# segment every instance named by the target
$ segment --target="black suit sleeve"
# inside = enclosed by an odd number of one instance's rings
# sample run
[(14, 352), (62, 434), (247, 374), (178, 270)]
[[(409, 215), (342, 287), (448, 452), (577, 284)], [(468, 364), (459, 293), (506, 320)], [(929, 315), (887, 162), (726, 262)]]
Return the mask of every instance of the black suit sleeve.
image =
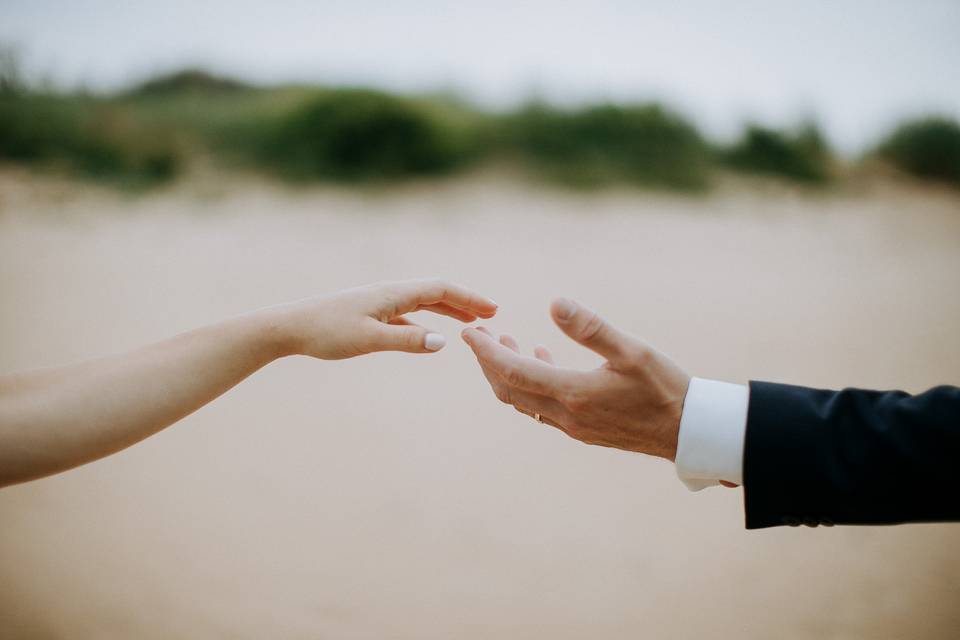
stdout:
[(942, 386), (914, 396), (900, 391), (885, 392), (850, 389), (831, 391), (752, 381), (745, 438), (743, 473), (746, 525), (750, 529), (782, 525), (885, 524), (960, 520), (960, 388)]

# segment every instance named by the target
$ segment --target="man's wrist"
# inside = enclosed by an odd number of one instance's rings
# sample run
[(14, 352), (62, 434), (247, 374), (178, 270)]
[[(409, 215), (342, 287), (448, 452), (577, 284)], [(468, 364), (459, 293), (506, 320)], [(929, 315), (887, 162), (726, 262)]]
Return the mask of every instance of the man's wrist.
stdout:
[(675, 463), (679, 444), (679, 438), (680, 428), (686, 396), (688, 392), (691, 378), (687, 376), (678, 397), (669, 404), (670, 408), (666, 422), (665, 432), (662, 439), (664, 443), (664, 451), (658, 455)]
[(749, 390), (746, 386), (692, 377), (688, 388), (681, 418), (675, 462), (678, 476), (692, 491), (716, 485), (721, 481), (742, 485), (742, 465), (749, 394)]

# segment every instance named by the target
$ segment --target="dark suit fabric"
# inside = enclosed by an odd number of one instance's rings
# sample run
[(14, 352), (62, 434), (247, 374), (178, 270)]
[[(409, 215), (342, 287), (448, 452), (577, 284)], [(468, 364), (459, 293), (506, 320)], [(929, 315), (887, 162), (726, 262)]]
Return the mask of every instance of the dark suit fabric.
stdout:
[(912, 522), (960, 521), (960, 388), (942, 386), (914, 396), (900, 391), (873, 391), (854, 389), (834, 391), (763, 382), (751, 382), (745, 441), (743, 479), (747, 529), (784, 525), (885, 524)]

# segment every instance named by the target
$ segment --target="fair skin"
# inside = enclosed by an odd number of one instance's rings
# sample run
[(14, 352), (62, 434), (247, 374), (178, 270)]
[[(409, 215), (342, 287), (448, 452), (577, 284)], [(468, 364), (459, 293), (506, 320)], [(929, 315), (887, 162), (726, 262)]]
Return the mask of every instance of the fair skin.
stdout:
[(174, 423), (218, 397), (265, 365), (284, 356), (303, 355), (325, 360), (337, 360), (380, 351), (399, 351), (421, 354), (436, 352), (444, 346), (444, 337), (410, 321), (404, 314), (425, 310), (466, 322), (494, 316), (498, 306), (491, 300), (465, 288), (438, 280), (422, 280), (371, 285), (253, 312), (176, 336), (128, 353), (75, 364), (0, 376), (0, 486), (15, 484), (63, 471), (122, 450)]
[(539, 414), (541, 421), (584, 443), (617, 448), (661, 457), (673, 461), (676, 456), (680, 417), (690, 377), (668, 358), (640, 340), (615, 328), (595, 313), (570, 300), (558, 299), (551, 305), (551, 315), (558, 327), (570, 338), (604, 358), (601, 366), (589, 372), (557, 366), (550, 352), (542, 347), (535, 348), (533, 357), (522, 356), (517, 341), (508, 335), (496, 336), (484, 328), (464, 330), (462, 337), (471, 348), (497, 398), (532, 418)]

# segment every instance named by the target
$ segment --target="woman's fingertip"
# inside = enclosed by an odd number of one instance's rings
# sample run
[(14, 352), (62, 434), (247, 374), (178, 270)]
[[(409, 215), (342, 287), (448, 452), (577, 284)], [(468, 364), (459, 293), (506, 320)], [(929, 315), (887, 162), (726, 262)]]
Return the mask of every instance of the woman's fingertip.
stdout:
[(424, 343), (425, 349), (432, 352), (438, 351), (446, 345), (446, 339), (442, 334), (436, 333), (429, 333), (425, 335)]

